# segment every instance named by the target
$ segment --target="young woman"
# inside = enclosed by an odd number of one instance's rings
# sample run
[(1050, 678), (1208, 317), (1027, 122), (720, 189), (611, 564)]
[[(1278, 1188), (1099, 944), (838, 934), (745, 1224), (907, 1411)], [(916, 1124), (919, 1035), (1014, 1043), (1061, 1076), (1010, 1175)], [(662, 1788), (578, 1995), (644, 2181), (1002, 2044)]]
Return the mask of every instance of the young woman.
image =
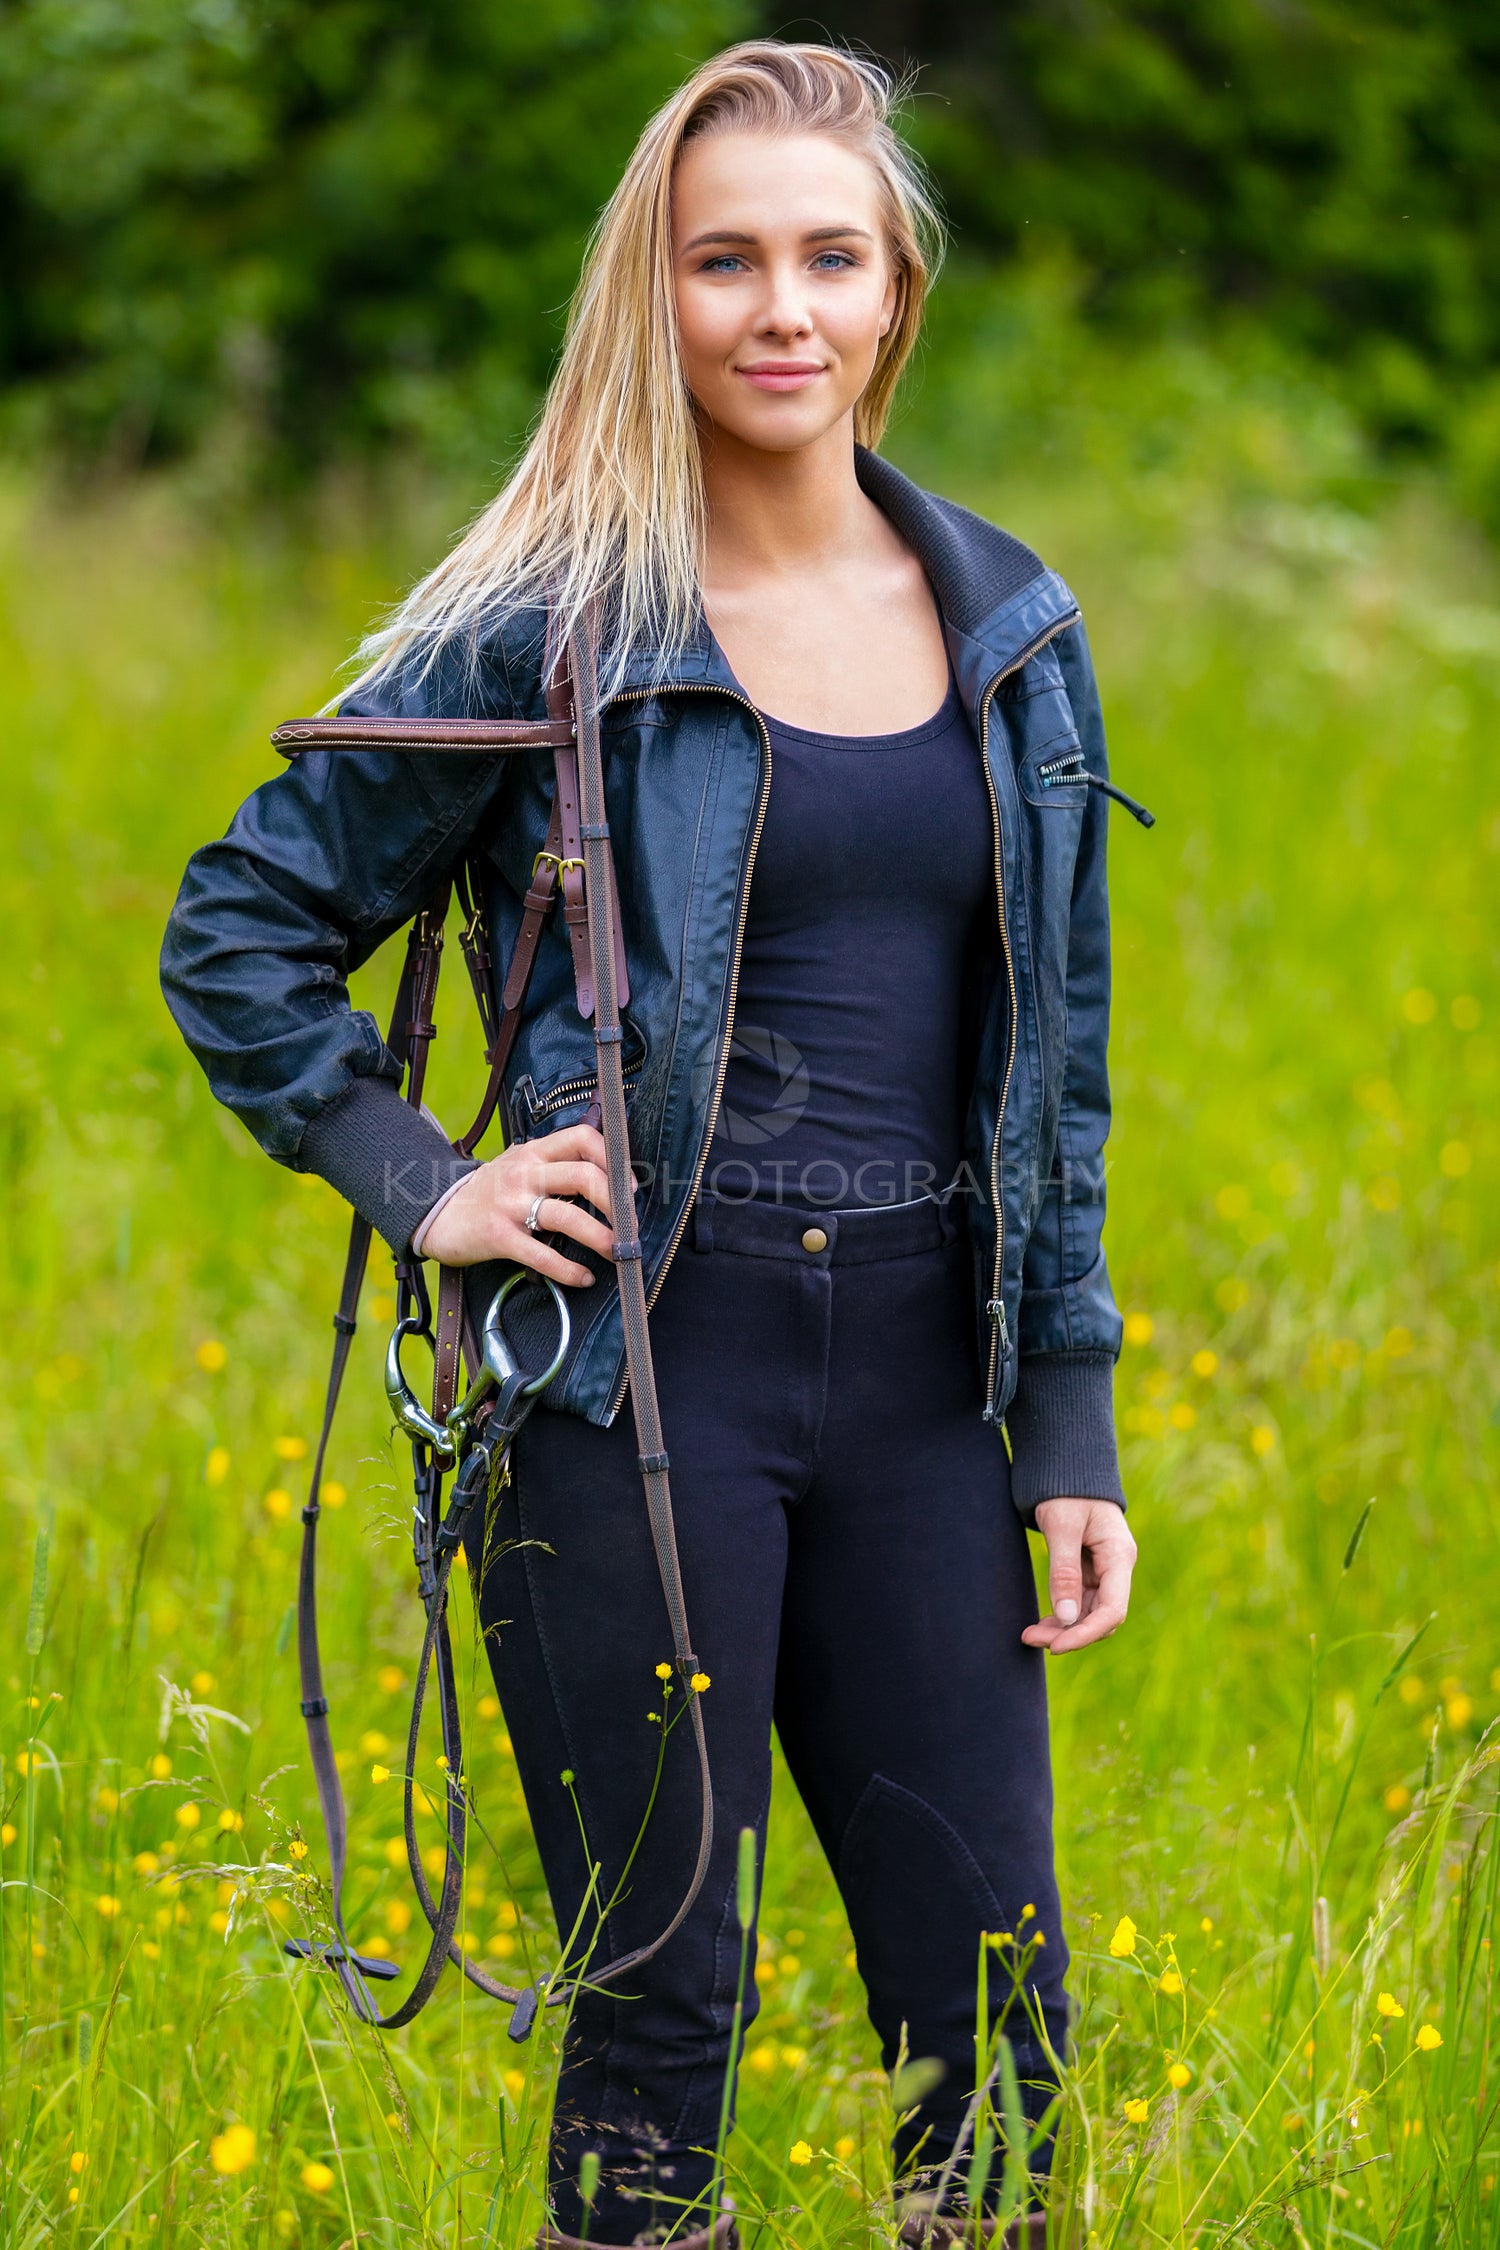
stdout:
[[(703, 1666), (717, 1844), (687, 1922), (623, 1987), (584, 1994), (571, 2017), (556, 2109), (547, 2242), (707, 2241), (715, 2139), (737, 1969), (736, 1835), (766, 1823), (772, 1723), (839, 1882), (883, 2054), (936, 2057), (943, 2075), (902, 2129), (906, 2240), (947, 2241), (965, 2165), (948, 2166), (974, 2086), (977, 1961), (986, 1931), (1028, 1948), (1025, 2005), (991, 1972), (1034, 2119), (1047, 2107), (1065, 2037), (1065, 1949), (1054, 1877), (1043, 1659), (1108, 1635), (1124, 1619), (1132, 1562), (1112, 1437), (1111, 1374), (1121, 1331), (1099, 1246), (1107, 1107), (1104, 741), (1083, 629), (1068, 588), (1016, 539), (914, 486), (872, 451), (919, 328), (935, 230), (916, 170), (888, 124), (889, 85), (871, 65), (825, 47), (751, 43), (707, 63), (649, 125), (599, 226), (540, 427), (506, 489), (375, 640), (346, 713), (544, 718), (546, 618), (601, 604), (604, 771), (629, 977), (623, 1036), (640, 1234), (688, 1608)], [(456, 1161), (437, 1123), (399, 1098), (396, 1063), (344, 981), (466, 854), (484, 857), (489, 923), (506, 954), (552, 807), (549, 756), (418, 758), (389, 752), (301, 757), (190, 862), (163, 953), (167, 998), (216, 1090), (279, 1161), (329, 1178), (405, 1257), (468, 1269), (476, 1306), (518, 1264), (574, 1291), (573, 1348), (521, 1435), (478, 1578), (493, 1664), (560, 1928), (572, 1926), (596, 1858), (609, 1893), (634, 1847), (658, 1752), (656, 1665), (671, 1649), (630, 1429), (592, 1037), (576, 1006), (566, 927), (548, 923), (506, 1079), (507, 1146), (486, 1163)], [(682, 1898), (698, 1828), (696, 1761), (670, 1738), (660, 1798), (600, 1942), (603, 1958), (651, 1941)], [(1038, 1622), (1026, 1528), (1048, 1541), (1052, 1613)], [(603, 2163), (591, 2212), (577, 2186), (587, 2150)]]

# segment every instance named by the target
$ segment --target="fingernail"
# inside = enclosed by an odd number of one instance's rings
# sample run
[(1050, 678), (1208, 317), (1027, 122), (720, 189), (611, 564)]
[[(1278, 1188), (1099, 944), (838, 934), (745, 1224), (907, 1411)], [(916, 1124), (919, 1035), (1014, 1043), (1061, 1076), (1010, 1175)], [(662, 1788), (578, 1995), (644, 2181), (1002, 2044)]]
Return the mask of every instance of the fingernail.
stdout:
[(1056, 1604), (1056, 1612), (1059, 1622), (1066, 1626), (1070, 1626), (1076, 1621), (1078, 1614), (1078, 1604), (1070, 1599), (1063, 1599)]

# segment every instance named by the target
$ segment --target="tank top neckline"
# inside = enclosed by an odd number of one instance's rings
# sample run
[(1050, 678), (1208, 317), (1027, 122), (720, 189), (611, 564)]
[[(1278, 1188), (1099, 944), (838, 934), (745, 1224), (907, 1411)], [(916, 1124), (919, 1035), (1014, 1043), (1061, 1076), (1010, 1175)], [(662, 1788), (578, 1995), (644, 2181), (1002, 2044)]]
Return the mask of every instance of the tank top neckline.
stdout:
[(835, 734), (804, 728), (782, 720), (763, 710), (759, 714), (771, 735), (816, 748), (858, 752), (915, 748), (943, 734), (959, 714), (961, 707), (956, 680), (950, 667), (947, 689), (941, 706), (931, 718), (912, 727), (894, 732), (867, 735)]

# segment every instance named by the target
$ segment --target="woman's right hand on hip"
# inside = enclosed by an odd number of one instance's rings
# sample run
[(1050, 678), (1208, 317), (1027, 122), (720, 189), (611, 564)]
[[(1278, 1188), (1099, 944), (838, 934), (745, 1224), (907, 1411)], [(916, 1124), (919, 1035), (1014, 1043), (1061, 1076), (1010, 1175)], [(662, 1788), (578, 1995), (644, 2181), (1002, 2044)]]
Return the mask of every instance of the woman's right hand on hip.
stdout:
[[(612, 1252), (605, 1142), (599, 1129), (582, 1122), (538, 1139), (513, 1144), (467, 1177), (431, 1222), (422, 1244), (422, 1255), (446, 1266), (461, 1267), (497, 1260), (519, 1263), (563, 1284), (592, 1285), (595, 1275), (541, 1237), (551, 1235), (569, 1237), (610, 1260)], [(534, 1235), (525, 1221), (540, 1197)], [(605, 1217), (597, 1217), (573, 1198), (583, 1198)]]

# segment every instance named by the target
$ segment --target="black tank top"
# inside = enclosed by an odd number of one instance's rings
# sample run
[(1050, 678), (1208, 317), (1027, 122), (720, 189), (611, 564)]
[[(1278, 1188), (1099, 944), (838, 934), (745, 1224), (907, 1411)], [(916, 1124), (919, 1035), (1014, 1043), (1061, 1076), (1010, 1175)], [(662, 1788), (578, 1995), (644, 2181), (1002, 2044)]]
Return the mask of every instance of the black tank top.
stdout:
[(773, 778), (750, 887), (729, 1063), (704, 1178), (713, 1194), (833, 1209), (904, 1202), (946, 1186), (959, 1166), (982, 962), (998, 945), (991, 818), (979, 747), (951, 678), (944, 706), (928, 723), (893, 734), (853, 737), (821, 735), (768, 718)]

